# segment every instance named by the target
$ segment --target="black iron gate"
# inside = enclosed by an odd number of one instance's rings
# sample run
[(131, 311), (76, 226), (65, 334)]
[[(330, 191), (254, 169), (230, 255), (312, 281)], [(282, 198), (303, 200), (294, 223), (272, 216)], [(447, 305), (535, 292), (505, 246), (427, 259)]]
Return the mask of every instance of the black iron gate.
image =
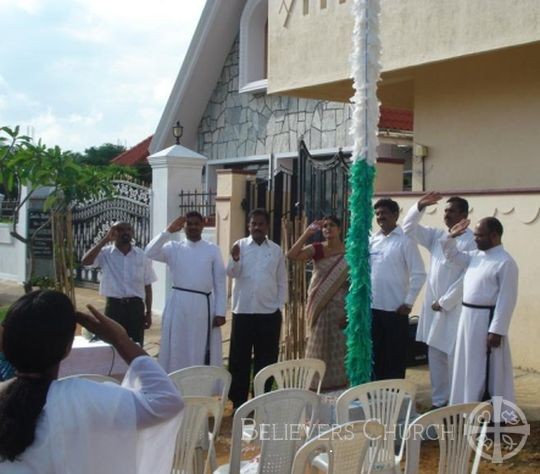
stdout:
[(345, 153), (340, 150), (334, 155), (313, 156), (309, 151), (305, 143), (301, 141), (299, 147), (299, 171), (298, 175), (299, 201), (303, 206), (302, 211), (306, 216), (308, 223), (327, 215), (334, 215), (340, 218), (343, 224), (344, 236), (348, 225), (348, 214), (347, 209), (349, 190), (349, 178), (350, 155)]
[(276, 169), (271, 180), (258, 178), (247, 182), (246, 189), (246, 198), (243, 204), (246, 215), (246, 223), (249, 211), (258, 207), (267, 209), (271, 215), (270, 237), (277, 243), (281, 242), (282, 218), (290, 219), (305, 216), (308, 223), (327, 215), (335, 215), (342, 220), (344, 235), (348, 225), (348, 214), (347, 209), (349, 190), (349, 180), (350, 155), (339, 150), (335, 155), (314, 156), (310, 153), (305, 143), (301, 141), (299, 145), (298, 159), (293, 162), (292, 170)]
[[(120, 180), (112, 182), (116, 192), (112, 198), (105, 197), (94, 201), (79, 204), (73, 210), (73, 222), (74, 248), (77, 262), (81, 261), (83, 255), (106, 235), (112, 225), (117, 221), (125, 221), (133, 225), (135, 245), (144, 248), (151, 238), (150, 219), (150, 188), (133, 182)], [(75, 278), (78, 283), (85, 282), (98, 283), (100, 278), (100, 269), (85, 267), (78, 265)]]
[(264, 179), (257, 178), (246, 183), (246, 197), (242, 204), (246, 214), (246, 224), (248, 214), (252, 209), (259, 208), (265, 208), (270, 214), (271, 219), (269, 233), (269, 237), (275, 242), (281, 244), (282, 223), (282, 219), (294, 215), (297, 202), (297, 181), (294, 175), (294, 170), (279, 169), (274, 175), (271, 181)]

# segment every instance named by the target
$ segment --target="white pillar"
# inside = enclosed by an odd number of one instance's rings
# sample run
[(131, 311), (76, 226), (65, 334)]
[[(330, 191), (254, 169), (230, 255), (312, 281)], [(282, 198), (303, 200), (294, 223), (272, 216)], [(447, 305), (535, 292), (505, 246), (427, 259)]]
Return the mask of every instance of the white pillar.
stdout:
[[(147, 157), (152, 169), (152, 197), (151, 222), (152, 236), (156, 236), (166, 228), (167, 224), (179, 215), (179, 197), (180, 191), (191, 192), (195, 191), (202, 192), (203, 188), (202, 178), (202, 169), (207, 161), (205, 157), (180, 145), (175, 145)], [(154, 262), (154, 268), (159, 280), (153, 284), (153, 309), (161, 313), (164, 309), (166, 297), (171, 286), (170, 279), (165, 264)]]

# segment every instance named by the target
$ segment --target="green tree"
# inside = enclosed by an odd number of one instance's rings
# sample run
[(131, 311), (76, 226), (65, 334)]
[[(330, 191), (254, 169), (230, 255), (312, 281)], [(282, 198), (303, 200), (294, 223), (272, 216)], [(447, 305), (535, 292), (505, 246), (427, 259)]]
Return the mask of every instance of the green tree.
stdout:
[(77, 154), (77, 157), (80, 161), (80, 163), (94, 165), (98, 166), (109, 165), (112, 160), (127, 149), (123, 145), (115, 145), (108, 142), (97, 147), (93, 146), (84, 150), (84, 154)]
[[(73, 238), (71, 225), (72, 209), (76, 203), (104, 196), (109, 196), (113, 194), (112, 180), (124, 176), (130, 172), (123, 168), (112, 166), (96, 166), (79, 163), (72, 152), (62, 150), (57, 146), (50, 148), (40, 142), (35, 145), (29, 137), (19, 135), (19, 128), (0, 127), (0, 180), (8, 190), (19, 189), (19, 204), (14, 213), (11, 235), (26, 244), (28, 249), (28, 280), (25, 284), (25, 291), (31, 291), (34, 264), (33, 251), (33, 243), (40, 230), (50, 224), (52, 228), (54, 269), (57, 289), (66, 293), (74, 300), (73, 270), (74, 266)], [(52, 187), (52, 191), (45, 201), (44, 210), (49, 211), (49, 220), (28, 237), (21, 235), (17, 230), (20, 210), (38, 189), (43, 187)], [(22, 197), (20, 193), (24, 185), (28, 193)]]

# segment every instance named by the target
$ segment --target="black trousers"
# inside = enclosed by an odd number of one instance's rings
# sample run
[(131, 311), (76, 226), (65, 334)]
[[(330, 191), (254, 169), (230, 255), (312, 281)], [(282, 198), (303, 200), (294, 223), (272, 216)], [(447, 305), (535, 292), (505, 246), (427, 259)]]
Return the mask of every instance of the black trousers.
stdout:
[(279, 342), (282, 318), (281, 311), (277, 310), (275, 313), (267, 314), (233, 314), (229, 358), (229, 370), (232, 376), (232, 381), (229, 396), (235, 409), (247, 401), (250, 389), (252, 356), (253, 351), (253, 375), (263, 368), (277, 361), (279, 353)]
[(372, 330), (373, 352), (373, 379), (377, 380), (405, 378), (408, 346), (408, 316), (404, 315), (400, 315), (394, 312), (372, 309)]
[(143, 300), (137, 297), (127, 298), (111, 298), (107, 297), (106, 300), (105, 314), (109, 317), (117, 322), (125, 328), (129, 337), (136, 342), (143, 346), (144, 340), (144, 316), (145, 306)]

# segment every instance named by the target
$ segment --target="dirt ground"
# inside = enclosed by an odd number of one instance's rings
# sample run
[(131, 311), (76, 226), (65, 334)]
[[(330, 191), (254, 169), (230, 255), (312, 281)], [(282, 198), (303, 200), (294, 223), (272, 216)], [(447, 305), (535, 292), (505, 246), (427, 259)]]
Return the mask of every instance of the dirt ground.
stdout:
[[(530, 424), (531, 432), (529, 437), (522, 450), (515, 456), (501, 464), (495, 464), (491, 463), (486, 460), (482, 460), (479, 469), (479, 473), (503, 473), (536, 474), (540, 472), (540, 421), (535, 421)], [(224, 464), (228, 463), (229, 456), (232, 421), (229, 408), (226, 413), (222, 423), (221, 433), (216, 443), (216, 449), (218, 465)], [(438, 466), (439, 450), (437, 441), (427, 441), (422, 444), (421, 452), (420, 473), (438, 473)], [(244, 453), (243, 459), (248, 459), (251, 457), (248, 453)], [(402, 463), (402, 469), (404, 469), (404, 460)]]

